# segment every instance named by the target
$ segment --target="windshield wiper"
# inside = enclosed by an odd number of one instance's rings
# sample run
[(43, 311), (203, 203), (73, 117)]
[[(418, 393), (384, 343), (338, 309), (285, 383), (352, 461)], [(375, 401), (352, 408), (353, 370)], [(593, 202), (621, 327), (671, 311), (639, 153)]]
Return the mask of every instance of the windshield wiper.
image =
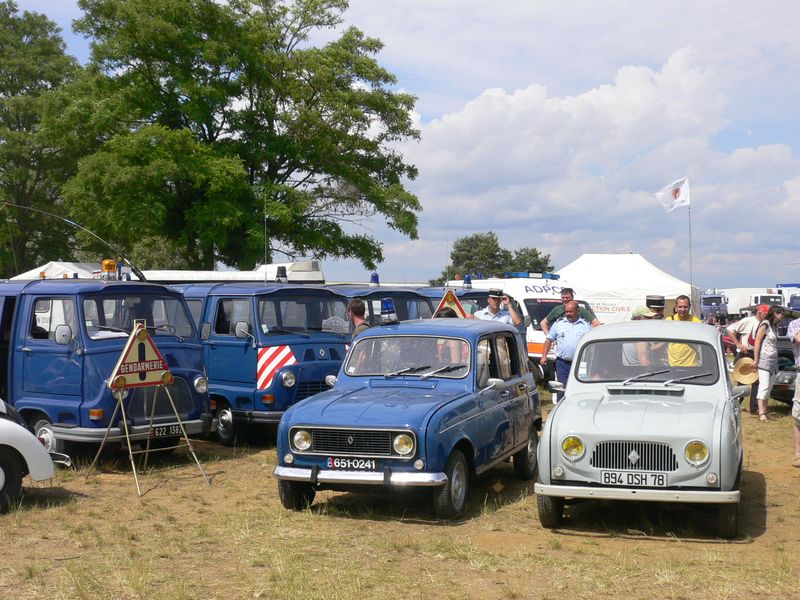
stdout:
[(98, 325), (94, 327), (99, 330), (109, 331), (123, 333), (130, 336), (130, 330), (126, 330), (121, 328), (105, 325)]
[(713, 372), (705, 372), (707, 373), (702, 373), (690, 375), (678, 378), (671, 379), (664, 382), (664, 385), (667, 385), (676, 382), (684, 381), (692, 379), (697, 378), (708, 376), (713, 376)]
[(267, 334), (276, 333), (285, 333), (298, 335), (306, 339), (310, 337), (307, 333), (299, 331), (295, 331), (286, 329), (276, 326), (268, 326)]
[(651, 372), (642, 373), (624, 380), (620, 385), (626, 385), (631, 382), (639, 379), (665, 373), (669, 371), (669, 369), (661, 369), (663, 370), (649, 371)]
[(407, 367), (391, 373), (384, 374), (384, 378), (386, 379), (403, 374), (412, 373), (430, 368), (430, 365), (423, 365), (425, 366)]
[(158, 325), (146, 325), (147, 329), (158, 331), (163, 331), (170, 335), (175, 336), (178, 340), (183, 341), (183, 337), (177, 334), (175, 326), (164, 324)]
[(457, 370), (463, 368), (467, 366), (466, 364), (454, 364), (456, 365), (444, 366), (429, 372), (422, 374), (420, 378), (425, 379), (439, 373), (443, 373)]

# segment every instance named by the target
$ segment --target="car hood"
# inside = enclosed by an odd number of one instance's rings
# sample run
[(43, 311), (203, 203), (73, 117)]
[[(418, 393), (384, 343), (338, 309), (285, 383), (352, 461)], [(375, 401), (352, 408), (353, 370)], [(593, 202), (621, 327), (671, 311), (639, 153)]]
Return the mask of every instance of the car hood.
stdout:
[(708, 439), (712, 436), (719, 397), (714, 394), (692, 389), (690, 396), (685, 391), (668, 395), (648, 390), (631, 390), (624, 394), (587, 392), (569, 395), (558, 408), (556, 422), (564, 434), (570, 432), (601, 433), (605, 435), (657, 438), (678, 435)]
[(419, 389), (403, 387), (387, 387), (373, 388), (367, 386), (359, 388), (344, 390), (330, 390), (306, 399), (291, 408), (287, 416), (290, 425), (299, 424), (333, 426), (382, 426), (415, 428), (421, 426), (426, 417), (440, 407), (463, 395), (464, 391), (435, 391), (431, 388)]

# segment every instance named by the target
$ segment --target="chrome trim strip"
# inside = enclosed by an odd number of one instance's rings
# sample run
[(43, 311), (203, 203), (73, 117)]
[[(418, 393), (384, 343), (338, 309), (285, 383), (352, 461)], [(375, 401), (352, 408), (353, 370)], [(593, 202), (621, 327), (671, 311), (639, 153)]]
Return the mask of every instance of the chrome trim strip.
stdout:
[[(118, 427), (108, 429), (104, 428), (60, 427), (54, 424), (53, 431), (58, 439), (69, 441), (101, 443), (108, 430), (108, 441), (120, 441), (125, 439), (124, 429)], [(145, 439), (149, 438), (150, 425), (129, 427), (130, 439), (135, 440)], [(198, 420), (182, 421), (185, 430), (188, 435), (203, 433), (204, 420)], [(154, 426), (163, 426), (178, 425), (177, 421), (166, 423), (159, 423)]]
[(573, 498), (649, 501), (699, 503), (738, 503), (740, 499), (740, 491), (704, 491), (692, 490), (623, 488), (548, 485), (537, 482), (534, 487), (535, 493), (540, 495)]
[[(384, 471), (355, 471), (319, 470), (316, 478), (318, 483), (369, 485), (384, 485)], [(402, 486), (442, 486), (448, 481), (445, 473), (426, 473), (396, 472), (392, 471), (389, 485)], [(312, 477), (312, 469), (303, 468), (276, 466), (274, 473), (275, 477), (279, 479), (293, 481), (310, 482)]]

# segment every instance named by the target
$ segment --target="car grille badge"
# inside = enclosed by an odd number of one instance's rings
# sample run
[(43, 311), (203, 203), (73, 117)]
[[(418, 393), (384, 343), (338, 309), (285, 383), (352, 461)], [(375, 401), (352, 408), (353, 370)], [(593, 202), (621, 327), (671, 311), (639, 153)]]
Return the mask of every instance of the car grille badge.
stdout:
[(632, 465), (636, 465), (640, 458), (640, 456), (636, 451), (634, 448), (628, 455), (628, 459)]
[(354, 441), (354, 439), (352, 435), (351, 435), (347, 437), (347, 444), (351, 446), (353, 445)]

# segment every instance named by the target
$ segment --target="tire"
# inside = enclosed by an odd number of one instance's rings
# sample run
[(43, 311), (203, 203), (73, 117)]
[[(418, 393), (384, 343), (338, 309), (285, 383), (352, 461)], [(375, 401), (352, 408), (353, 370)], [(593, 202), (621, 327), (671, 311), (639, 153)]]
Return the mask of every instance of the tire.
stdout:
[(66, 445), (64, 441), (56, 438), (53, 430), (52, 423), (47, 416), (40, 413), (35, 415), (31, 422), (33, 430), (35, 436), (43, 442), (45, 449), (49, 452), (66, 453)]
[(280, 499), (284, 508), (297, 511), (304, 510), (310, 506), (315, 498), (316, 490), (311, 484), (295, 482), (283, 480), (278, 480), (278, 490)]
[(521, 480), (527, 481), (535, 478), (537, 473), (538, 455), (538, 434), (534, 426), (532, 425), (526, 446), (513, 455), (513, 466), (516, 477)]
[(237, 435), (233, 420), (232, 410), (229, 404), (225, 401), (221, 401), (217, 411), (217, 423), (216, 438), (219, 443), (225, 446), (232, 446), (236, 443)]
[(0, 448), (0, 513), (6, 512), (17, 503), (21, 491), (23, 475), (23, 468), (18, 457), (7, 448)]
[(452, 519), (461, 515), (464, 511), (469, 488), (469, 469), (463, 453), (459, 450), (453, 450), (445, 466), (445, 474), (448, 480), (443, 486), (434, 489), (433, 494), (434, 506), (437, 516), (442, 519)]
[(559, 526), (563, 519), (563, 514), (564, 502), (563, 498), (554, 496), (546, 496), (541, 494), (537, 494), (537, 510), (540, 522), (543, 527), (549, 529), (555, 528)]
[(723, 504), (718, 506), (718, 533), (721, 538), (726, 539), (735, 539), (738, 535), (738, 521), (739, 523), (738, 513), (739, 503), (732, 503), (730, 504)]

